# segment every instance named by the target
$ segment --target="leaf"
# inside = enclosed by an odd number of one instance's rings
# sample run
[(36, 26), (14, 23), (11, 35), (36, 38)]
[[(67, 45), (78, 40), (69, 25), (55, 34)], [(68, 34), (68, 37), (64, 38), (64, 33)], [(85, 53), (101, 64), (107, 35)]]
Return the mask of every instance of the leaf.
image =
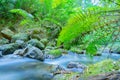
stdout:
[(35, 17), (33, 15), (29, 13), (22, 9), (14, 9), (10, 10), (11, 13), (15, 13), (18, 14), (27, 19), (33, 19)]
[(90, 43), (90, 45), (89, 43), (86, 49), (86, 53), (91, 56), (95, 55), (97, 52), (97, 48), (94, 43)]

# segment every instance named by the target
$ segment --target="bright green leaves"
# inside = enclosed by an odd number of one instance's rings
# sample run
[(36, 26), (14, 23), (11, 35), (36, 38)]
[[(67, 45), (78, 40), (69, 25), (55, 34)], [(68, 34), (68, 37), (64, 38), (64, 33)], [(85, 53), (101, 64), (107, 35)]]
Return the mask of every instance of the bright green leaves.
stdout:
[[(80, 12), (74, 15), (69, 19), (67, 24), (66, 25), (62, 30), (59, 35), (58, 40), (58, 46), (62, 44), (63, 46), (64, 44), (64, 47), (69, 49), (74, 43), (74, 40), (80, 43), (83, 43), (82, 44), (82, 45), (86, 45), (84, 47), (89, 55), (95, 55), (97, 52), (97, 47), (95, 46), (99, 45), (103, 45), (111, 41), (111, 39), (113, 35), (112, 33), (114, 32), (114, 27), (115, 29), (114, 23), (116, 26), (116, 22), (120, 21), (119, 20), (119, 18), (114, 15), (119, 14), (117, 11), (113, 11), (117, 9), (113, 8), (111, 8), (105, 7), (106, 8), (96, 7), (92, 7), (87, 10)], [(79, 36), (80, 40), (78, 38)], [(81, 45), (81, 44), (78, 44), (80, 45)], [(111, 25), (112, 24), (114, 25)]]
[(29, 13), (22, 9), (14, 9), (10, 10), (11, 13), (15, 13), (18, 14), (27, 19), (33, 19), (35, 17), (33, 16)]
[(59, 46), (62, 42), (63, 44), (64, 42), (65, 46), (69, 44), (71, 44), (69, 43), (73, 41), (72, 40), (79, 36), (81, 34), (86, 33), (90, 31), (94, 30), (95, 25), (94, 27), (93, 23), (98, 22), (99, 22), (99, 14), (86, 13), (82, 12), (79, 14), (77, 14), (69, 19), (67, 24), (62, 30), (58, 39), (58, 44)]
[(95, 55), (97, 53), (97, 49), (96, 44), (92, 43), (88, 44), (88, 45), (86, 49), (87, 54), (91, 56)]
[(9, 11), (12, 13), (14, 13), (19, 15), (23, 17), (24, 18), (21, 22), (20, 24), (23, 25), (27, 23), (34, 18), (34, 16), (26, 11), (22, 9), (13, 9)]

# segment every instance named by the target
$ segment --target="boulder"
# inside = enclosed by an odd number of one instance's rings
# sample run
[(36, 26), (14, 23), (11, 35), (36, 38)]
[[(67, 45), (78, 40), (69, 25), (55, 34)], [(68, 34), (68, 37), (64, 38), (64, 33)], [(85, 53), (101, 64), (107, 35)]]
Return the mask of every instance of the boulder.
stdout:
[(44, 59), (44, 55), (42, 51), (38, 48), (31, 45), (29, 45), (24, 49), (20, 49), (15, 51), (14, 54), (27, 57), (40, 60), (43, 61)]
[(44, 44), (40, 41), (36, 39), (32, 39), (28, 41), (27, 44), (31, 44), (31, 45), (36, 47), (42, 50), (45, 48)]
[(0, 51), (0, 57), (2, 57), (2, 51)]
[(17, 34), (16, 34), (12, 36), (12, 40), (10, 41), (15, 42), (17, 40), (28, 41), (29, 39), (29, 35), (25, 33), (19, 33)]
[(7, 44), (9, 43), (9, 40), (4, 38), (3, 38), (1, 39), (0, 40), (0, 45)]
[(29, 29), (25, 32), (28, 33), (31, 39), (36, 39), (40, 40), (47, 37), (46, 34), (46, 30), (43, 28), (31, 28), (33, 29)]
[(78, 68), (85, 69), (86, 67), (86, 66), (78, 62), (70, 62), (67, 64), (67, 68)]
[(11, 39), (14, 34), (14, 32), (7, 28), (3, 30), (2, 29), (1, 33), (3, 37), (9, 40), (11, 40)]
[(62, 56), (63, 53), (67, 53), (66, 50), (58, 48), (58, 49), (54, 47), (47, 47), (47, 49), (46, 47), (44, 51), (45, 57), (45, 58), (50, 59), (58, 58), (58, 57)]
[(0, 47), (0, 51), (1, 51), (3, 55), (12, 54), (15, 50), (20, 48), (21, 46), (21, 44), (15, 43), (11, 43), (9, 44), (1, 45)]
[(28, 45), (22, 40), (17, 40), (14, 42), (18, 44), (19, 45), (20, 45), (21, 48), (24, 48)]
[(46, 46), (48, 42), (49, 41), (45, 38), (40, 40), (45, 46)]

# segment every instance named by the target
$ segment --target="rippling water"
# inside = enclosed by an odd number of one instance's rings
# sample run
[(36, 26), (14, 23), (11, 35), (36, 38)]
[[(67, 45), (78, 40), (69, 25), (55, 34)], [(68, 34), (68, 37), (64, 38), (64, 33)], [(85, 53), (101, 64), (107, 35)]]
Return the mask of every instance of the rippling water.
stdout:
[[(42, 66), (38, 68), (37, 66), (44, 65), (44, 63), (50, 64), (59, 65), (66, 69), (68, 68), (66, 67), (69, 62), (79, 62), (84, 64), (88, 64), (95, 63), (108, 58), (108, 57), (114, 60), (116, 60), (120, 59), (120, 54), (116, 54), (114, 53), (110, 56), (108, 55), (111, 55), (107, 53), (103, 53), (102, 56), (97, 56), (93, 57), (93, 59), (88, 58), (85, 54), (78, 54), (70, 52), (67, 53), (69, 54), (65, 54), (58, 58), (54, 59), (47, 59), (43, 62), (41, 62), (37, 60), (24, 57), (22, 57), (15, 55), (7, 55), (0, 58), (0, 80), (27, 80), (25, 79), (30, 80), (46, 80), (46, 78), (42, 79), (39, 74), (41, 74), (42, 77), (45, 77), (42, 75), (46, 74), (45, 75), (47, 74), (43, 71), (40, 70), (44, 69), (44, 66)], [(80, 72), (84, 71), (82, 70), (84, 69), (76, 69), (73, 71), (78, 70)], [(53, 76), (50, 74), (49, 74), (46, 76), (50, 78)]]
[(100, 56), (96, 56), (92, 58), (91, 58), (84, 54), (78, 54), (70, 52), (67, 53), (69, 54), (65, 54), (58, 58), (54, 59), (47, 59), (43, 62), (50, 64), (57, 64), (63, 66), (65, 69), (67, 65), (67, 63), (68, 63), (72, 61), (84, 63), (82, 64), (90, 64), (98, 62), (102, 60), (110, 58), (111, 59), (116, 60), (120, 59), (120, 54), (112, 53), (113, 54), (106, 53), (102, 53), (102, 55)]

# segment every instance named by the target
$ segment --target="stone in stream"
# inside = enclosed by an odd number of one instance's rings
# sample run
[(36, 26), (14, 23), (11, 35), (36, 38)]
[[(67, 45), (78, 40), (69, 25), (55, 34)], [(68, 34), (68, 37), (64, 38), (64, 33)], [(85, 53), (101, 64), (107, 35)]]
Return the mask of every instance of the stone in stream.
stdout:
[(67, 65), (68, 70), (74, 72), (76, 72), (83, 73), (83, 71), (88, 67), (83, 64), (79, 62), (69, 62)]
[(28, 41), (27, 44), (31, 44), (31, 45), (36, 47), (42, 50), (45, 48), (44, 44), (40, 41), (36, 39), (32, 39)]
[(63, 56), (61, 55), (68, 52), (66, 50), (54, 47), (46, 47), (44, 51), (43, 51), (46, 59), (52, 59), (57, 58)]
[(67, 68), (80, 68), (85, 69), (86, 67), (86, 66), (78, 62), (69, 62), (67, 66)]
[(5, 30), (4, 28), (1, 32), (2, 36), (7, 39), (10, 40), (11, 40), (13, 35), (14, 35), (14, 32), (7, 28)]
[(25, 49), (21, 49), (17, 50), (12, 54), (14, 54), (27, 57), (40, 60), (43, 61), (44, 59), (44, 55), (42, 51), (38, 48), (31, 45), (28, 45)]
[(22, 40), (17, 40), (14, 42), (18, 44), (22, 47), (20, 48), (25, 48), (27, 44)]
[(58, 66), (57, 65), (53, 65), (44, 63), (37, 60), (32, 59), (18, 56), (17, 58), (17, 55), (15, 55), (11, 54), (13, 55), (9, 55), (3, 56), (0, 60), (1, 64), (0, 65), (0, 80), (50, 80), (54, 77), (53, 73), (54, 73), (58, 70)]
[(0, 51), (0, 57), (4, 56), (2, 55), (2, 51)]
[(1, 51), (3, 55), (12, 54), (15, 50), (20, 48), (22, 44), (18, 43), (20, 44), (16, 43), (11, 43), (9, 44), (1, 45), (0, 47), (0, 51)]

